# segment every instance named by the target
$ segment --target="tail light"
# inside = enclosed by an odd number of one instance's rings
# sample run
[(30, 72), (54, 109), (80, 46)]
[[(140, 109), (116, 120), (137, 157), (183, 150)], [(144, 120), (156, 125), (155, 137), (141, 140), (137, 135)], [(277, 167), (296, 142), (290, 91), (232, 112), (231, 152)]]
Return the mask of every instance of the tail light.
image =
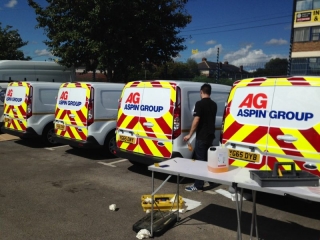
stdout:
[(94, 121), (94, 89), (92, 86), (90, 92), (90, 97), (88, 105), (88, 113), (87, 122), (87, 126), (90, 126)]
[(27, 113), (26, 115), (27, 119), (31, 117), (32, 115), (32, 102), (33, 92), (33, 88), (31, 85), (29, 88), (29, 94), (27, 98)]
[(174, 119), (173, 120), (173, 139), (175, 139), (180, 136), (181, 132), (181, 91), (179, 87), (177, 87), (176, 94), (177, 94), (176, 99), (175, 107), (173, 115)]
[(225, 104), (224, 112), (223, 115), (221, 128), (220, 135), (220, 143), (223, 144), (223, 140), (224, 124), (227, 112), (228, 104), (228, 100), (230, 96), (230, 94), (235, 86), (236, 86), (239, 81), (236, 81), (233, 85), (229, 93), (227, 100)]

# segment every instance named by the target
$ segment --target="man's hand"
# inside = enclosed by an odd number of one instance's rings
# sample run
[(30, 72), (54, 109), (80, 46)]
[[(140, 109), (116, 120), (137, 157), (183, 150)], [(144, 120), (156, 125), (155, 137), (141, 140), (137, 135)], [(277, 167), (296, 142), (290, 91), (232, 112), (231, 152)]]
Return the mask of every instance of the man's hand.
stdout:
[(186, 135), (183, 139), (184, 141), (188, 141), (191, 137), (191, 135), (190, 134)]

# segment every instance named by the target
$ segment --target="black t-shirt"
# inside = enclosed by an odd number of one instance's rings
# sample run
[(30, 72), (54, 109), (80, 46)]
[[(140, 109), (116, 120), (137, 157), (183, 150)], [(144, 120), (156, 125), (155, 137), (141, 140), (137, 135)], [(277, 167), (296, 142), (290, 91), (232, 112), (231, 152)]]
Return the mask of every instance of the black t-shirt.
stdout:
[(196, 102), (194, 111), (193, 116), (197, 116), (200, 117), (199, 123), (196, 130), (196, 139), (200, 140), (205, 141), (209, 144), (211, 144), (215, 137), (214, 132), (215, 134), (215, 124), (217, 109), (217, 104), (210, 98), (202, 98), (201, 100)]

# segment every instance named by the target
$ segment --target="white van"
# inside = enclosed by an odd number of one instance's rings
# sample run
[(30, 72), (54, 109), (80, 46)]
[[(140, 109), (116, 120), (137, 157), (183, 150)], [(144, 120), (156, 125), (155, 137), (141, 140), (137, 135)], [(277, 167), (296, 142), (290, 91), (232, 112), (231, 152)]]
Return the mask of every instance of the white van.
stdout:
[[(158, 80), (156, 81), (137, 81), (127, 83), (123, 90), (120, 101), (117, 121), (116, 138), (117, 144), (116, 155), (122, 158), (126, 158), (133, 163), (140, 163), (148, 165), (175, 157), (193, 158), (194, 151), (189, 150), (187, 144), (183, 140), (184, 136), (189, 133), (193, 119), (193, 111), (195, 104), (200, 99), (200, 89), (203, 83), (198, 82), (176, 81), (168, 81)], [(212, 145), (219, 145), (222, 118), (225, 104), (231, 87), (229, 86), (217, 84), (211, 84), (212, 90), (211, 98), (217, 103), (218, 108), (217, 110), (215, 139)], [(190, 142), (194, 149), (196, 137), (194, 133), (189, 142)]]
[(0, 129), (3, 124), (3, 100), (3, 96), (9, 82), (20, 81), (28, 81), (51, 82), (73, 82), (75, 79), (75, 69), (62, 66), (55, 62), (37, 61), (13, 60), (0, 60)]
[(45, 144), (48, 145), (53, 145), (56, 143), (53, 139), (53, 125), (55, 106), (57, 96), (61, 83), (41, 82), (33, 82), (13, 82), (8, 85), (5, 97), (3, 117), (4, 124), (2, 127), (2, 132), (17, 136), (23, 139), (37, 137), (42, 137)]
[(44, 82), (42, 81), (49, 82), (71, 82), (75, 80), (75, 68), (67, 68), (62, 66), (55, 62), (39, 61), (12, 60), (0, 60), (0, 81), (37, 81)]
[(118, 103), (124, 84), (116, 83), (82, 82), (77, 83), (66, 83), (61, 85), (58, 95), (55, 114), (55, 135), (54, 139), (59, 143), (68, 144), (72, 147), (77, 148), (101, 148), (106, 147), (107, 155), (111, 157), (114, 156), (116, 119), (118, 110)]
[(224, 118), (224, 124), (222, 138), (222, 144), (229, 148), (229, 163), (234, 166), (245, 167), (263, 170), (270, 170), (274, 168), (274, 164), (278, 162), (286, 165), (279, 165), (280, 170), (290, 170), (293, 164), (296, 170), (304, 170), (314, 174), (320, 176), (320, 110), (319, 106), (320, 98), (320, 77), (304, 77), (298, 76), (296, 77), (264, 77), (247, 79), (236, 82), (231, 91), (226, 107)]

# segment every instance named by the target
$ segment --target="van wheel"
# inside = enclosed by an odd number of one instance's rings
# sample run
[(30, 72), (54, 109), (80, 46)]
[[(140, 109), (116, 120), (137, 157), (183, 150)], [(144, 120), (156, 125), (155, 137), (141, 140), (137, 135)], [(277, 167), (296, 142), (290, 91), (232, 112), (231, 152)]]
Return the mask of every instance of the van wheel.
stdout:
[(112, 132), (108, 134), (104, 142), (104, 145), (106, 152), (107, 157), (112, 158), (117, 157), (114, 154), (114, 152), (116, 148), (116, 137), (114, 131), (112, 131)]
[(59, 144), (53, 139), (54, 135), (54, 126), (50, 124), (51, 125), (47, 125), (43, 131), (42, 136), (42, 140), (43, 140), (45, 145), (48, 146), (53, 146)]

